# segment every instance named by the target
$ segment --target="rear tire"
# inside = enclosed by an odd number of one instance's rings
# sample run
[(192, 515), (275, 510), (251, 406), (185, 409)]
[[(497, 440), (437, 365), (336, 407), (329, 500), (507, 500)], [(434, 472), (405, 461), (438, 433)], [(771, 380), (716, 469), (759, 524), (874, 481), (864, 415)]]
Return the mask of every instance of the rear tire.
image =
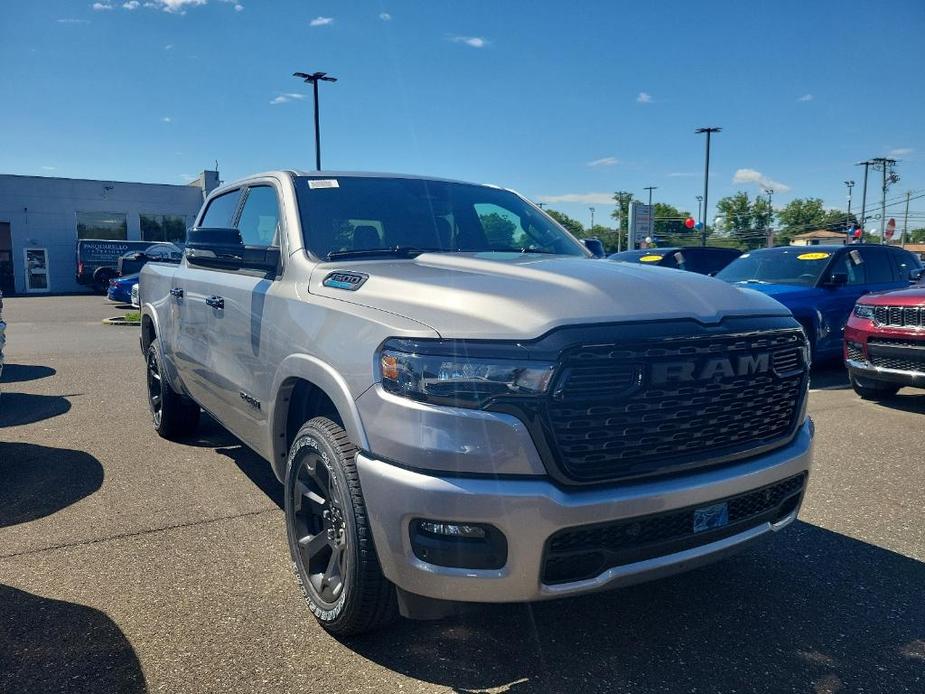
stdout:
[(395, 588), (383, 575), (375, 549), (355, 462), (357, 450), (339, 425), (324, 417), (317, 417), (304, 424), (295, 437), (289, 452), (285, 485), (285, 512), (288, 540), (294, 571), (309, 608), (324, 629), (337, 636), (351, 636), (384, 627), (397, 619), (398, 609)]
[(108, 291), (110, 280), (116, 276), (109, 270), (102, 269), (96, 273), (93, 278), (93, 284), (92, 286), (94, 291), (99, 294), (106, 295)]
[(194, 432), (198, 425), (200, 417), (200, 407), (189, 398), (175, 392), (166, 379), (163, 372), (163, 360), (159, 344), (159, 340), (155, 338), (149, 345), (146, 355), (146, 377), (149, 408), (151, 412), (154, 428), (161, 437), (171, 440), (180, 439), (188, 436)]
[(851, 375), (850, 380), (853, 389), (862, 399), (869, 400), (882, 400), (896, 395), (900, 388), (900, 385), (870, 380), (859, 381), (855, 376)]

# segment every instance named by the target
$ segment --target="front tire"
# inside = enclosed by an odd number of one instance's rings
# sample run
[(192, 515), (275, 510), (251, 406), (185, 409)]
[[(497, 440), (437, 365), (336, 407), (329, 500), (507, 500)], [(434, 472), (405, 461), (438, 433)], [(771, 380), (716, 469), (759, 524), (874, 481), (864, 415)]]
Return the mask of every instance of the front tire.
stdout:
[(355, 463), (356, 449), (340, 426), (327, 418), (317, 417), (305, 424), (296, 435), (289, 452), (285, 485), (285, 513), (288, 539), (294, 570), (309, 608), (324, 629), (338, 636), (355, 635), (383, 627), (397, 618), (397, 602), (394, 587), (382, 573), (374, 545)]
[(900, 388), (899, 385), (866, 379), (861, 381), (851, 374), (850, 381), (853, 389), (862, 399), (869, 400), (882, 400), (896, 395)]
[(158, 339), (154, 339), (149, 346), (146, 355), (146, 375), (148, 402), (154, 428), (161, 437), (171, 440), (183, 438), (193, 433), (198, 426), (200, 415), (200, 407), (190, 399), (175, 392), (164, 376), (162, 365), (163, 361)]

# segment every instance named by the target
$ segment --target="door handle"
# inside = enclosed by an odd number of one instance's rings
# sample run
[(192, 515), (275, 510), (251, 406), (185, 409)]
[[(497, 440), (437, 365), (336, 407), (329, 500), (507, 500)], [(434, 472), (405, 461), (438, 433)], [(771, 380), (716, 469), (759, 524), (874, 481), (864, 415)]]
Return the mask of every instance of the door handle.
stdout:
[(224, 300), (221, 296), (213, 296), (206, 298), (205, 303), (210, 306), (216, 309), (224, 309)]
[(184, 295), (184, 292), (182, 288), (170, 288), (170, 295), (178, 299), (182, 299)]

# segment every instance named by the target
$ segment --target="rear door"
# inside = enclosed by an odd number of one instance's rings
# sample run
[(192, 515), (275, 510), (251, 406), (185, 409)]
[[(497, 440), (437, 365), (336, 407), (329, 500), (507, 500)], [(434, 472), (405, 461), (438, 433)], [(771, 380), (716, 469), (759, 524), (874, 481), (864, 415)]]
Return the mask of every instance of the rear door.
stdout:
[(847, 283), (841, 286), (822, 285), (817, 309), (819, 325), (816, 334), (816, 352), (820, 356), (841, 350), (842, 336), (844, 326), (853, 307), (858, 298), (868, 291), (865, 259), (861, 254), (859, 249), (848, 249), (838, 251), (828, 269), (823, 273), (822, 281), (827, 280), (836, 274), (847, 275)]

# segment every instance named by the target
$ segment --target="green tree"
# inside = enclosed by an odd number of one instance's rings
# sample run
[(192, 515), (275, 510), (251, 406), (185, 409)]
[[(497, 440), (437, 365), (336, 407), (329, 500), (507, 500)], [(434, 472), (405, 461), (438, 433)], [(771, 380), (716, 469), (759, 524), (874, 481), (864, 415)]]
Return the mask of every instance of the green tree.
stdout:
[(575, 236), (580, 237), (584, 234), (584, 227), (580, 222), (571, 218), (567, 215), (554, 209), (546, 209), (545, 212)]
[(500, 248), (514, 248), (515, 244), (514, 235), (517, 227), (512, 221), (495, 212), (479, 216), (484, 231), (491, 247)]
[(907, 238), (909, 242), (916, 243), (921, 243), (925, 242), (925, 228), (919, 228), (910, 230), (907, 234)]
[(852, 212), (849, 216), (845, 211), (837, 210), (829, 210), (825, 212), (820, 228), (838, 231), (846, 231), (850, 226), (858, 224), (858, 219)]
[(739, 236), (744, 232), (753, 230), (753, 215), (752, 204), (746, 192), (739, 192), (732, 196), (725, 197), (716, 202), (719, 219), (718, 227), (720, 231), (732, 236)]
[(676, 207), (667, 203), (657, 202), (653, 204), (654, 230), (656, 235), (663, 236), (672, 233), (678, 226), (678, 222), (682, 223), (687, 218), (691, 216), (689, 212), (680, 210)]
[(618, 191), (613, 194), (613, 198), (615, 203), (615, 208), (611, 215), (618, 223), (618, 229), (624, 234), (628, 231), (629, 219), (629, 207), (634, 197), (633, 193), (624, 191)]
[(587, 237), (593, 238), (597, 238), (601, 240), (607, 253), (611, 253), (616, 252), (618, 248), (625, 249), (625, 238), (619, 230), (610, 228), (596, 223), (587, 233)]
[(797, 198), (790, 202), (778, 212), (777, 216), (783, 231), (791, 234), (795, 234), (822, 228), (826, 218), (826, 211), (821, 198)]

